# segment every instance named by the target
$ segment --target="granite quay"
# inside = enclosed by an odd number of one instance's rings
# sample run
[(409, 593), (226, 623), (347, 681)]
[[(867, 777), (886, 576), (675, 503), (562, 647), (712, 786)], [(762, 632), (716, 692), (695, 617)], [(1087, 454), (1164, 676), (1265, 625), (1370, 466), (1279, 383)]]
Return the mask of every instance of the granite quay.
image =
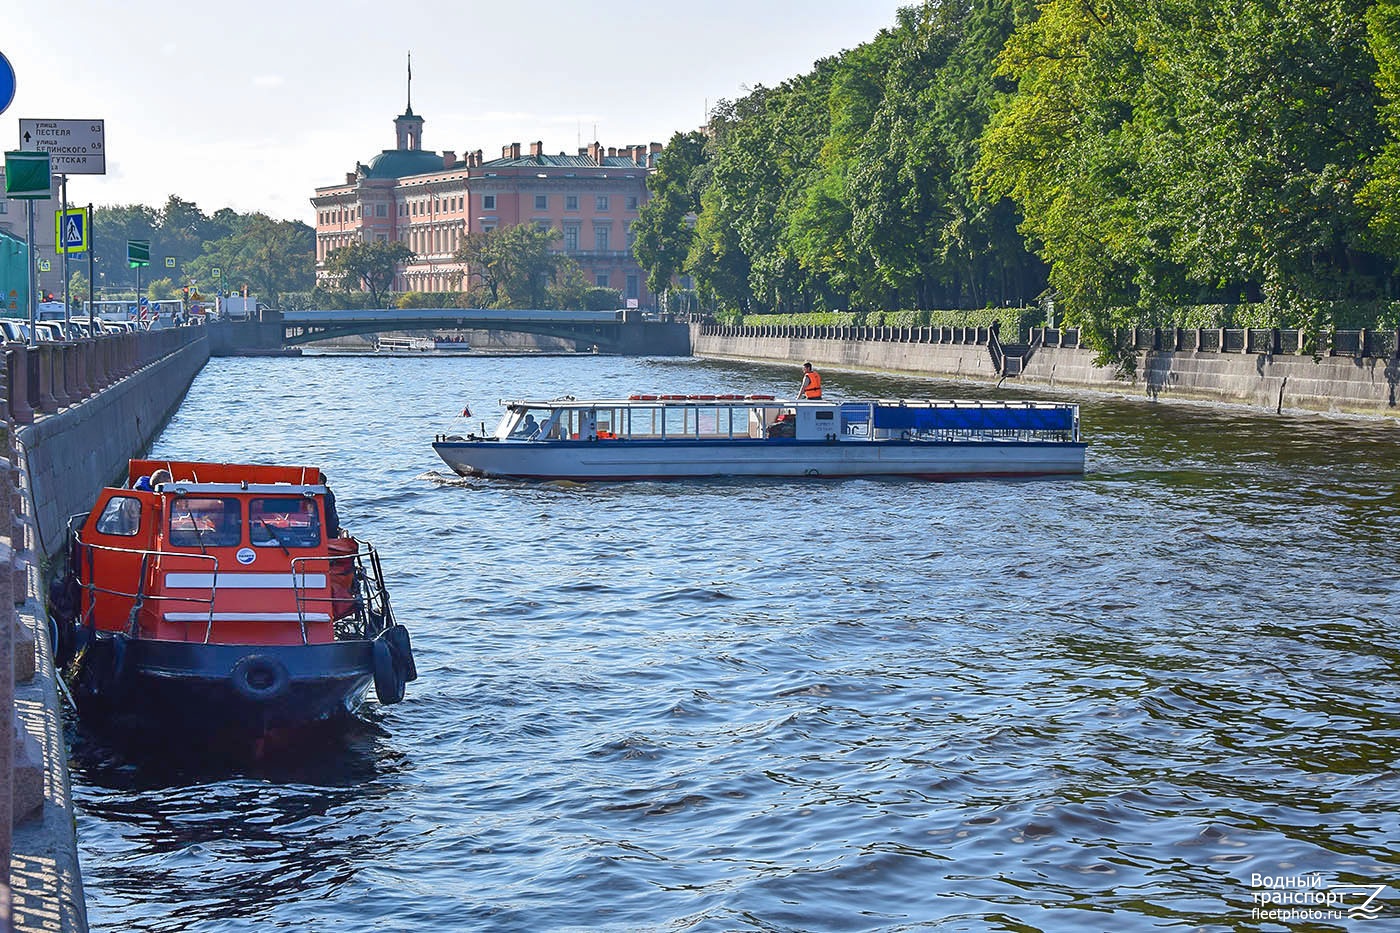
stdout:
[(14, 743), (0, 743), (0, 856), (8, 883), (0, 893), (0, 930), (82, 932), (88, 928), (77, 851), (59, 692), (44, 601), (44, 567), (63, 547), (67, 516), (85, 510), (96, 490), (121, 472), (127, 459), (145, 448), (179, 405), (194, 378), (209, 358), (209, 342), (204, 327), (189, 327), (30, 346), (11, 343), (3, 346), (5, 456), (0, 461), (0, 604), (12, 618), (0, 623), (0, 704), (15, 722)]
[(912, 374), (952, 379), (1102, 392), (1161, 400), (1214, 401), (1279, 411), (1287, 409), (1400, 417), (1400, 330), (1329, 331), (1320, 334), (1288, 329), (1140, 329), (1117, 332), (1114, 340), (1138, 360), (1135, 369), (1124, 376), (1111, 366), (1097, 366), (1098, 352), (1084, 345), (1079, 331), (1036, 328), (1005, 342), (987, 327), (732, 326), (713, 324), (691, 324), (691, 346), (695, 356), (734, 359), (804, 361), (839, 369)]

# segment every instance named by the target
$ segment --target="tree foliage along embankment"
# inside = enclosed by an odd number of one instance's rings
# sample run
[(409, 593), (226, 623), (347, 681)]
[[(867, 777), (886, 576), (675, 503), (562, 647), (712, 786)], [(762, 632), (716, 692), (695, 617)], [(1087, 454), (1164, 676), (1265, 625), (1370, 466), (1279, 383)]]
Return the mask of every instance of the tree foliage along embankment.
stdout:
[(661, 155), (636, 232), (636, 252), (656, 292), (678, 275), (690, 275), (706, 306), (733, 315), (948, 309), (1030, 304), (1050, 289), (1060, 322), (1097, 334), (1132, 325), (1395, 326), (1400, 233), (1400, 0), (1045, 0), (944, 0), (902, 10), (895, 25), (862, 46), (816, 63), (811, 72), (718, 105), (706, 129), (676, 135)]

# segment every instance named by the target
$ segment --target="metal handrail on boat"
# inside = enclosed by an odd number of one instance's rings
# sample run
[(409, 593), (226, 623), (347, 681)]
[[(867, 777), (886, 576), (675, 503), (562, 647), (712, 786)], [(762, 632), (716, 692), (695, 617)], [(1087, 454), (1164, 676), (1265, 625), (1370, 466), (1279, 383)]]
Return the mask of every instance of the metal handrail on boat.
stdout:
[[(334, 625), (348, 618), (353, 623), (337, 626), (336, 635), (370, 639), (395, 623), (376, 548), (367, 543), (356, 541), (356, 550), (342, 554), (310, 555), (292, 558), (292, 570), (298, 615), (301, 621), (304, 643), (307, 637), (305, 622), (307, 606), (324, 604)], [(310, 565), (324, 564), (328, 580), (329, 596), (309, 595), (303, 585)], [(351, 578), (349, 594), (337, 594), (329, 580), (336, 567), (336, 562), (350, 562)], [(352, 600), (352, 611), (337, 617), (337, 603), (347, 599)]]
[[(82, 541), (77, 530), (70, 529), (74, 537), (74, 545), (78, 550), (74, 557), (85, 564), (87, 582), (81, 587), (89, 597), (83, 624), (89, 627), (91, 613), (96, 609), (96, 594), (133, 599), (133, 605), (128, 619), (127, 634), (133, 637), (137, 634), (139, 613), (147, 600), (178, 600), (184, 602), (207, 603), (209, 616), (206, 626), (204, 642), (208, 643), (212, 633), (214, 603), (217, 596), (218, 558), (210, 555), (96, 544)], [(163, 593), (153, 594), (147, 592), (147, 580), (150, 576), (150, 562), (152, 557), (211, 562), (213, 566), (208, 598), (185, 596), (171, 596)], [(94, 577), (93, 555), (96, 550), (141, 556), (141, 568), (135, 592), (130, 592), (98, 585)]]

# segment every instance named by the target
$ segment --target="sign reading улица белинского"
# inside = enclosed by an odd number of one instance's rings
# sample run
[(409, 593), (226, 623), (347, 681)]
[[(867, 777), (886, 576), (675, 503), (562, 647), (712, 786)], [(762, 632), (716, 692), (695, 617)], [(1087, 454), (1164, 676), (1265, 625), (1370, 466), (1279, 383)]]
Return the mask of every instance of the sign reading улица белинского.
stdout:
[(60, 175), (83, 174), (105, 174), (105, 123), (102, 119), (80, 120), (54, 120), (20, 119), (20, 146), (21, 150), (48, 152), (51, 158), (53, 172)]

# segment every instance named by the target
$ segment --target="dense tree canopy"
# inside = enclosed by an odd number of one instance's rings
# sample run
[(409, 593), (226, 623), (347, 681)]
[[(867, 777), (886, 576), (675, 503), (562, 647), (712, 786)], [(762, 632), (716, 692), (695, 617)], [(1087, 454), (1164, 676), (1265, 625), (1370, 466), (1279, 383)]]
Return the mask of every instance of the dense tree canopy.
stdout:
[(1031, 303), (1050, 285), (1067, 322), (1100, 334), (1124, 324), (1185, 323), (1208, 308), (1216, 322), (1284, 326), (1393, 322), (1400, 233), (1400, 0), (925, 0), (868, 43), (816, 64), (809, 73), (719, 104), (704, 132), (676, 136), (662, 156), (638, 227), (637, 254), (654, 289), (686, 273), (715, 308), (742, 312), (954, 309)]

